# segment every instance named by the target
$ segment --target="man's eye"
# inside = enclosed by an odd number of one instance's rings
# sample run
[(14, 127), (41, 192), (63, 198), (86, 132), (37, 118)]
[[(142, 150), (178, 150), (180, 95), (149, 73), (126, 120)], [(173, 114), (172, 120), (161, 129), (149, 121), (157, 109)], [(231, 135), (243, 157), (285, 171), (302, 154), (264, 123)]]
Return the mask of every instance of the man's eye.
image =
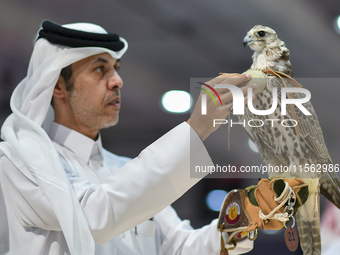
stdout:
[(103, 72), (104, 68), (105, 67), (101, 66), (97, 68), (96, 71), (100, 73)]
[(118, 66), (114, 66), (114, 68), (117, 72), (118, 70), (119, 72), (120, 66), (116, 65)]

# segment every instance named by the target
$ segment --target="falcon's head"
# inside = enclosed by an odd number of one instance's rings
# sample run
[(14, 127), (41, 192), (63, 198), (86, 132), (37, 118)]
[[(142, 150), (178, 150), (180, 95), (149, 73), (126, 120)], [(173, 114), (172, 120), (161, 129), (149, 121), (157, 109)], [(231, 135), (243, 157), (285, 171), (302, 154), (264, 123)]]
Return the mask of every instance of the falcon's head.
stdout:
[(247, 33), (243, 40), (243, 44), (244, 46), (248, 45), (251, 49), (255, 51), (260, 52), (267, 46), (271, 47), (272, 46), (279, 46), (280, 42), (279, 38), (277, 37), (276, 32), (272, 29), (268, 27), (260, 25), (256, 25), (250, 30)]

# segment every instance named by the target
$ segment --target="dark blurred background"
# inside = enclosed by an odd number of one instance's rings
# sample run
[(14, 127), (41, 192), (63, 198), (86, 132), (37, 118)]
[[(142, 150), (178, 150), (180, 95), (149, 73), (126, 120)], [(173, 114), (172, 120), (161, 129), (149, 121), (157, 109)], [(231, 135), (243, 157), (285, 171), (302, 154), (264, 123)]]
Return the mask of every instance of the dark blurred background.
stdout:
[[(329, 151), (335, 163), (339, 163), (340, 139), (338, 132), (340, 124), (340, 116), (337, 103), (340, 92), (340, 36), (336, 31), (335, 21), (340, 14), (340, 2), (336, 0), (288, 0), (284, 1), (262, 0), (254, 1), (228, 0), (179, 0), (165, 1), (145, 0), (77, 1), (67, 0), (50, 1), (36, 0), (0, 0), (0, 125), (10, 112), (9, 101), (12, 90), (25, 76), (36, 33), (44, 19), (49, 19), (60, 24), (79, 22), (91, 22), (101, 25), (110, 32), (117, 33), (129, 42), (129, 49), (123, 58), (120, 73), (124, 81), (122, 107), (119, 125), (102, 132), (104, 146), (111, 151), (120, 155), (135, 157), (148, 145), (175, 126), (189, 118), (189, 114), (171, 114), (162, 109), (160, 102), (163, 94), (170, 90), (190, 90), (190, 78), (208, 78), (217, 76), (219, 72), (243, 72), (251, 66), (251, 49), (242, 47), (242, 40), (248, 30), (257, 24), (269, 26), (274, 29), (290, 50), (295, 77), (319, 79), (313, 86), (303, 85), (311, 91), (313, 104), (319, 116)], [(181, 218), (191, 220), (193, 227), (200, 227), (218, 216), (218, 212), (209, 209), (206, 200), (208, 193), (214, 190), (230, 190), (234, 188), (242, 188), (256, 183), (258, 179), (243, 177), (239, 179), (216, 179), (208, 178), (201, 181), (181, 198), (173, 204)], [(227, 129), (223, 127), (216, 133), (207, 139), (206, 144), (214, 160), (238, 165), (254, 165), (261, 164), (260, 155), (249, 148), (247, 136), (242, 127), (232, 128), (231, 151), (227, 150)], [(290, 254), (284, 243), (283, 231), (277, 233), (261, 233), (251, 254)], [(294, 254), (302, 254), (299, 248)]]

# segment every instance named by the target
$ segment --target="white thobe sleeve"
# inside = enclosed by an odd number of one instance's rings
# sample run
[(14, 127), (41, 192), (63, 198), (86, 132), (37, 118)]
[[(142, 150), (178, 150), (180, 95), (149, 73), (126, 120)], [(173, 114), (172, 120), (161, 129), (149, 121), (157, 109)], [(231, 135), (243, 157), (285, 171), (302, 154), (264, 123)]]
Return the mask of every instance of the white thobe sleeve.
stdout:
[(105, 243), (120, 234), (149, 219), (162, 210), (181, 196), (195, 184), (200, 180), (197, 178), (190, 178), (190, 164), (201, 165), (212, 165), (211, 160), (203, 144), (198, 136), (186, 122), (176, 127), (142, 151), (140, 155), (126, 164), (99, 185), (89, 185), (76, 178), (71, 181), (81, 204), (87, 216), (91, 229), (92, 235), (97, 243)]
[[(169, 206), (153, 218), (157, 223), (159, 233), (160, 231), (161, 251), (163, 255), (171, 255), (175, 254), (182, 255), (203, 254), (207, 254), (211, 255), (220, 254), (220, 233), (217, 229), (217, 219), (213, 220), (210, 224), (198, 229), (193, 229), (188, 220), (181, 221), (174, 209), (170, 206)], [(253, 247), (253, 243), (247, 239), (238, 243), (236, 249), (228, 251), (230, 255), (248, 253)], [(226, 247), (232, 247), (231, 245)]]
[[(173, 129), (142, 151), (140, 155), (126, 164), (100, 184), (91, 184), (87, 180), (75, 177), (70, 179), (79, 201), (87, 217), (92, 235), (97, 243), (105, 243), (116, 236), (149, 219), (173, 202), (200, 180), (196, 178), (190, 178), (190, 164), (203, 165), (212, 165), (211, 160), (203, 144), (198, 136), (185, 121)], [(37, 185), (24, 176), (11, 162), (5, 155), (1, 160), (1, 176), (4, 193), (8, 198), (8, 204), (23, 226), (36, 227), (48, 230), (61, 230), (60, 226), (49, 203)]]

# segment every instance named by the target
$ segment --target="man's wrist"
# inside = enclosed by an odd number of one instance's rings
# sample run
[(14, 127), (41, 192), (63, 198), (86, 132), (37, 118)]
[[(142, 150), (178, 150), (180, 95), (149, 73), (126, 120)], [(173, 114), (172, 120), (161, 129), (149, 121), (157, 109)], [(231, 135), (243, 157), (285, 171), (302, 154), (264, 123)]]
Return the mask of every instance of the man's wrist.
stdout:
[(190, 120), (190, 118), (187, 122), (191, 127), (198, 135), (203, 142), (210, 134), (211, 133), (205, 130), (205, 129), (198, 125), (192, 124)]

